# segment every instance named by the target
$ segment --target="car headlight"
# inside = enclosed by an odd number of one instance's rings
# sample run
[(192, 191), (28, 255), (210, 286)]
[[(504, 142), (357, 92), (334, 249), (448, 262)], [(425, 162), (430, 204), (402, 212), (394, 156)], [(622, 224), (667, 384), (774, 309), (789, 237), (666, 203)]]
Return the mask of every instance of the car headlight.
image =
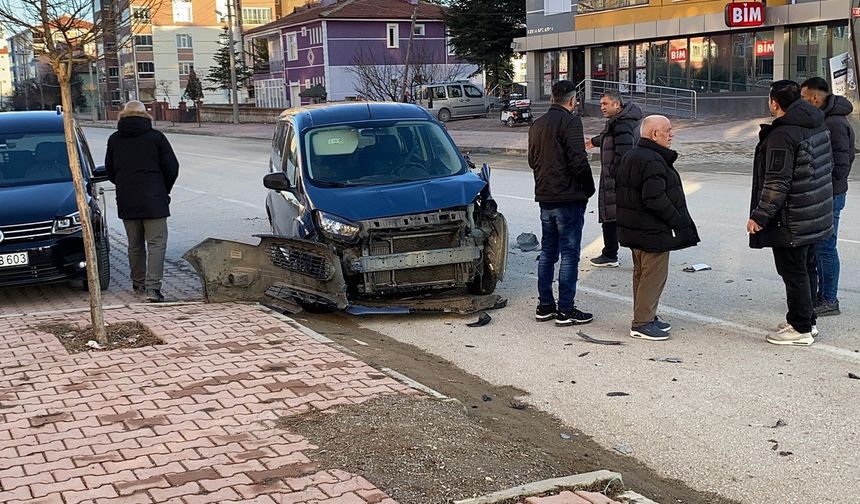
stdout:
[(81, 221), (79, 212), (74, 213), (60, 218), (55, 219), (52, 231), (55, 234), (71, 234), (81, 230)]
[(342, 218), (320, 211), (315, 211), (316, 223), (320, 231), (331, 238), (343, 241), (352, 242), (357, 240), (360, 230), (358, 225)]

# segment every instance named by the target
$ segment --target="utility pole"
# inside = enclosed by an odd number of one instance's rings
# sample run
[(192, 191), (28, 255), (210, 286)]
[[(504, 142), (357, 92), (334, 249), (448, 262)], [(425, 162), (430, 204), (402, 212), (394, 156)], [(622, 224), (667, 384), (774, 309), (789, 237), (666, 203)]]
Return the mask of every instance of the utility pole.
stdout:
[(411, 18), (410, 30), (407, 49), (404, 61), (404, 70), (402, 86), (402, 91), (400, 95), (400, 100), (405, 100), (407, 88), (409, 80), (409, 68), (413, 43), (414, 35), (418, 13), (419, 1), (415, 0), (415, 4)]
[(233, 27), (233, 0), (227, 0), (227, 7), (228, 49), (230, 73), (231, 97), (233, 117), (233, 124), (240, 124), (239, 114), (238, 95), (238, 91), (236, 69), (236, 63), (234, 46)]

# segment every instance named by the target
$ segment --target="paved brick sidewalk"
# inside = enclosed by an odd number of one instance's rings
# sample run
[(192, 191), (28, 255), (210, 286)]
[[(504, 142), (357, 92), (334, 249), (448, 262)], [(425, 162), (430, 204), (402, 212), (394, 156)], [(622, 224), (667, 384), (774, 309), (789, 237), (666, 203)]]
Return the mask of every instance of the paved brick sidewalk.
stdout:
[[(82, 289), (70, 287), (65, 283), (12, 288), (0, 288), (0, 317), (32, 313), (89, 307), (88, 293)], [(132, 304), (143, 302), (143, 297), (134, 294), (132, 290), (127, 253), (127, 241), (124, 230), (110, 229), (111, 247), (111, 282), (108, 290), (102, 292), (104, 306)], [(190, 301), (202, 299), (202, 290), (199, 278), (190, 265), (182, 261), (175, 261), (168, 259), (165, 265), (164, 283), (163, 292), (169, 301)]]
[(393, 504), (392, 500), (361, 476), (315, 465), (303, 452), (314, 448), (306, 439), (275, 427), (275, 418), (314, 409), (321, 410), (364, 401), (378, 395), (413, 391), (358, 360), (313, 339), (278, 318), (248, 304), (170, 306), (140, 305), (106, 311), (108, 323), (139, 319), (167, 341), (163, 346), (102, 353), (68, 355), (55, 338), (31, 328), (47, 320), (84, 321), (84, 314), (51, 317), (46, 315), (0, 319), (0, 503), (61, 503), (246, 503)]

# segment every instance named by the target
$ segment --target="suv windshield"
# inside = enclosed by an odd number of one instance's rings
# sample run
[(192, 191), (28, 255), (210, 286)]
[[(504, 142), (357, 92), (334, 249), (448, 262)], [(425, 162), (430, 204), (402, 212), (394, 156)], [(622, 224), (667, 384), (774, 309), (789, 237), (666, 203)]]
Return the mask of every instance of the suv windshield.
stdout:
[(71, 176), (64, 134), (60, 132), (54, 133), (0, 133), (0, 187), (8, 187), (71, 181)]
[(437, 123), (428, 121), (397, 121), (386, 123), (374, 123), (370, 125), (343, 125), (314, 129), (305, 134), (307, 157), (307, 169), (310, 179), (322, 185), (348, 186), (398, 183), (430, 179), (453, 175), (463, 172), (466, 168), (455, 147)]

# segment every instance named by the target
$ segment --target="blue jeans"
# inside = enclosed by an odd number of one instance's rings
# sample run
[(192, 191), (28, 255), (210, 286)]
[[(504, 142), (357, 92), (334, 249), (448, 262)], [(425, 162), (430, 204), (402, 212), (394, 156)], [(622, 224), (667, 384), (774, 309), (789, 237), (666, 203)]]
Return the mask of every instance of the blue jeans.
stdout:
[(846, 203), (846, 194), (833, 195), (833, 232), (831, 236), (819, 243), (817, 248), (818, 258), (819, 294), (827, 303), (835, 303), (838, 299), (838, 289), (840, 270), (840, 263), (837, 249), (838, 227), (841, 212), (844, 208)]
[(565, 312), (573, 309), (577, 283), (586, 203), (571, 203), (554, 209), (541, 209), (541, 221), (542, 227), (541, 250), (538, 267), (538, 280), (539, 302), (542, 306), (556, 303), (552, 287), (556, 265), (560, 257), (558, 310)]

